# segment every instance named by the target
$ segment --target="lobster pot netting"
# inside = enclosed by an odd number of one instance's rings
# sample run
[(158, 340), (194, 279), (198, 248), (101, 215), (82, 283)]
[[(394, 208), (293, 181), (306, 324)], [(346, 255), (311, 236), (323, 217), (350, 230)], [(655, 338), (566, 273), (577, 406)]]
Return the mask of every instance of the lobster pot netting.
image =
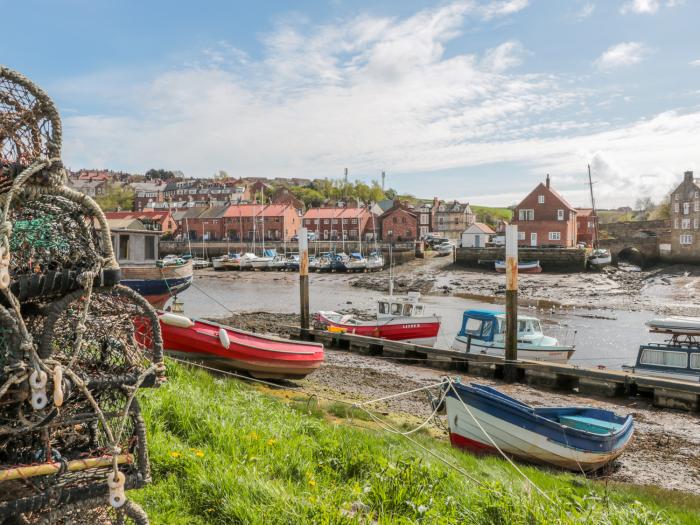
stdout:
[[(0, 523), (70, 523), (75, 509), (107, 504), (108, 479), (116, 481), (123, 473), (127, 488), (140, 486), (149, 480), (145, 430), (134, 395), (141, 386), (157, 386), (163, 375), (162, 340), (156, 312), (141, 296), (119, 284), (119, 273), (105, 216), (93, 199), (65, 187), (66, 176), (61, 161), (61, 122), (53, 102), (40, 88), (18, 73), (0, 66)], [(120, 508), (118, 522), (146, 523), (146, 519), (133, 502)]]

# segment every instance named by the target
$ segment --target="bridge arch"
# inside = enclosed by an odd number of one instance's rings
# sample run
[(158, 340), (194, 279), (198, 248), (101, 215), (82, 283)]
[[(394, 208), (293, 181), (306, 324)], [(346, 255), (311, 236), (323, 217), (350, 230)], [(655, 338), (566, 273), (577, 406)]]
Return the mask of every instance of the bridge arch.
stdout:
[(615, 258), (615, 262), (618, 264), (621, 262), (625, 262), (631, 264), (644, 268), (648, 262), (647, 258), (644, 253), (637, 248), (633, 246), (627, 246), (619, 250)]

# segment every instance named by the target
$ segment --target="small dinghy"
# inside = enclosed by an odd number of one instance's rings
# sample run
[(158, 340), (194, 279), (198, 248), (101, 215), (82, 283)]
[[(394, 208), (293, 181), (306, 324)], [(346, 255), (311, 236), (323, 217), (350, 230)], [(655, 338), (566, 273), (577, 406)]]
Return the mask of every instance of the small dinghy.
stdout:
[[(542, 271), (539, 260), (535, 261), (518, 261), (518, 273), (541, 273)], [(496, 272), (501, 273), (506, 273), (506, 262), (503, 260), (496, 260), (495, 263), (495, 268)]]
[(443, 387), (448, 389), (445, 402), (452, 445), (479, 454), (499, 454), (495, 444), (506, 454), (530, 463), (545, 464), (574, 471), (594, 471), (608, 464), (619, 456), (630, 442), (634, 431), (634, 424), (631, 416), (621, 417), (610, 411), (584, 407), (534, 408), (508, 396), (491, 387), (477, 384), (465, 385), (454, 382)]
[(177, 357), (202, 362), (216, 368), (231, 369), (248, 372), (252, 377), (270, 379), (301, 379), (319, 368), (324, 359), (324, 346), (319, 343), (295, 341), (252, 333), (208, 321), (194, 319), (178, 314), (160, 312), (159, 316), (164, 348), (166, 352)]

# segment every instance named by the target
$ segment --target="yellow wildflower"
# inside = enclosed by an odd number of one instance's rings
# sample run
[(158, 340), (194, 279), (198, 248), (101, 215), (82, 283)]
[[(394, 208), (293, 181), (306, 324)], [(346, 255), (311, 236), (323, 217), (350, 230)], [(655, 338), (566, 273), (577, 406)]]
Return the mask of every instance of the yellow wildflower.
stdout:
[(274, 445), (276, 442), (277, 441), (273, 438), (271, 438), (267, 441), (267, 445), (270, 446)]
[(253, 431), (249, 434), (249, 438), (253, 440), (257, 440), (258, 438), (257, 432)]
[(195, 453), (196, 456), (202, 458), (200, 457), (204, 457), (204, 452), (201, 450), (196, 450)]
[(316, 484), (315, 480), (313, 479), (309, 479), (308, 484), (312, 487), (314, 487)]
[(181, 453), (177, 451), (172, 451), (171, 453), (170, 451), (170, 456), (174, 458), (178, 458), (181, 457)]

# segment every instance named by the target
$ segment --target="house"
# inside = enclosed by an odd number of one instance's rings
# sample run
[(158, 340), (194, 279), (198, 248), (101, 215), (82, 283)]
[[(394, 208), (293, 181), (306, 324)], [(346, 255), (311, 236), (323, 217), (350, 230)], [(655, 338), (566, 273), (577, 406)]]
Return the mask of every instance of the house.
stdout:
[(164, 234), (169, 233), (174, 233), (177, 228), (177, 225), (170, 210), (162, 210), (160, 211), (143, 211), (139, 212), (129, 211), (105, 212), (106, 219), (139, 219), (146, 230), (159, 231)]
[(423, 203), (415, 210), (418, 215), (419, 220), (419, 224), (418, 239), (424, 239), (427, 235), (433, 231), (433, 214), (432, 205), (429, 203)]
[(317, 240), (358, 240), (363, 236), (367, 238), (372, 238), (374, 229), (379, 226), (378, 222), (373, 220), (373, 216), (367, 208), (361, 207), (353, 208), (337, 207), (308, 208), (303, 217), (303, 225), (310, 232), (315, 232)]
[(293, 194), (288, 188), (284, 187), (280, 187), (271, 194), (270, 198), (270, 202), (274, 204), (283, 204), (292, 206), (300, 212), (304, 210), (304, 203)]
[(695, 261), (700, 259), (700, 180), (694, 178), (692, 171), (686, 171), (682, 182), (671, 194), (671, 256), (677, 261)]
[(270, 241), (288, 241), (297, 234), (301, 224), (301, 218), (299, 212), (294, 206), (286, 204), (270, 204), (266, 205), (254, 204), (235, 204), (227, 207), (225, 212), (222, 216), (222, 221), (220, 231), (220, 238), (235, 241), (246, 240), (259, 242), (263, 240)]
[(484, 248), (491, 240), (491, 238), (497, 233), (490, 227), (484, 223), (476, 222), (471, 225), (462, 233), (461, 242), (461, 247), (465, 247)]
[(512, 223), (518, 225), (518, 245), (523, 246), (542, 246), (575, 247), (577, 243), (577, 218), (576, 210), (560, 195), (551, 186), (550, 176), (547, 175), (545, 183), (541, 183), (517, 205)]
[(595, 238), (598, 225), (598, 217), (591, 208), (579, 208), (576, 210), (577, 214), (577, 243), (584, 243), (587, 245), (592, 245)]
[(380, 238), (384, 241), (410, 241), (418, 239), (419, 233), (419, 214), (413, 209), (409, 208), (407, 204), (396, 201), (393, 206), (386, 211), (379, 219), (380, 227)]
[(460, 239), (463, 231), (476, 222), (476, 216), (472, 211), (469, 203), (461, 203), (457, 201), (447, 202), (434, 198), (432, 209), (433, 217), (433, 231), (449, 239)]
[(109, 185), (108, 181), (104, 180), (88, 179), (68, 179), (68, 186), (90, 197), (94, 198), (103, 195), (107, 192)]

